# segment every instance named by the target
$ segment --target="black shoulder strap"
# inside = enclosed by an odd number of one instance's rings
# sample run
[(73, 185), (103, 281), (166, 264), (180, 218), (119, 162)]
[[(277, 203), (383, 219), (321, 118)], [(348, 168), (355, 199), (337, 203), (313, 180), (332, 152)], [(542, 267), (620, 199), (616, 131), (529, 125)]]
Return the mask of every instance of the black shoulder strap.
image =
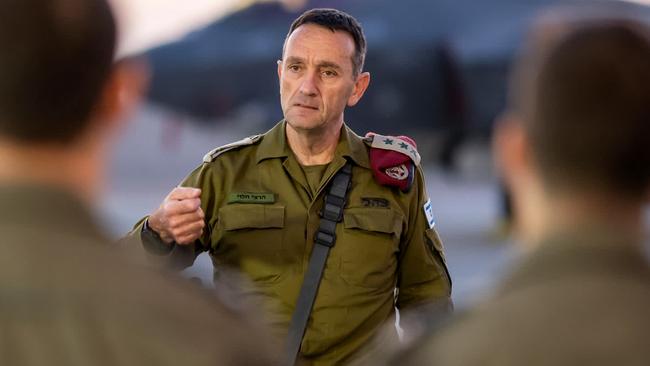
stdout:
[(321, 220), (314, 241), (314, 245), (310, 260), (292, 317), (287, 340), (287, 365), (295, 365), (307, 324), (318, 290), (330, 248), (334, 246), (336, 239), (336, 224), (342, 221), (344, 209), (351, 181), (352, 165), (348, 162), (333, 178), (327, 188), (324, 205), (320, 214)]

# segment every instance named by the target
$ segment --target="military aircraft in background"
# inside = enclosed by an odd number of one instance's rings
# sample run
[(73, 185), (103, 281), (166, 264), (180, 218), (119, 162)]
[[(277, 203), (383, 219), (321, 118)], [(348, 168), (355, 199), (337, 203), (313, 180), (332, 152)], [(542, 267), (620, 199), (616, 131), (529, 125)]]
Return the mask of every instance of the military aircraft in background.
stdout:
[[(152, 68), (151, 101), (204, 121), (211, 121), (243, 115), (254, 115), (266, 125), (271, 126), (281, 118), (281, 114), (275, 61), (281, 58), (282, 45), (291, 21), (307, 8), (320, 7), (333, 7), (349, 12), (361, 22), (369, 43), (365, 69), (372, 74), (371, 86), (359, 105), (346, 111), (346, 119), (356, 131), (374, 131), (385, 134), (411, 133), (416, 135), (426, 131), (439, 131), (447, 134), (448, 144), (465, 135), (488, 136), (495, 117), (503, 107), (509, 65), (524, 36), (530, 20), (545, 6), (569, 3), (592, 2), (597, 0), (493, 0), (477, 1), (455, 0), (308, 0), (304, 9), (291, 11), (276, 2), (254, 3), (174, 42), (146, 51)], [(621, 2), (621, 6), (638, 6), (638, 11), (650, 15), (649, 7)]]

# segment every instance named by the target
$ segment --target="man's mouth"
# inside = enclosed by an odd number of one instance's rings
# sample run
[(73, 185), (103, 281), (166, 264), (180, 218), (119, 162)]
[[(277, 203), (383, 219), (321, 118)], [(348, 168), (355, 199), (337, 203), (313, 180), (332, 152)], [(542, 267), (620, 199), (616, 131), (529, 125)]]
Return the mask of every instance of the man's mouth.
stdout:
[(297, 103), (295, 103), (294, 106), (308, 109), (313, 110), (318, 110), (318, 107), (305, 104)]

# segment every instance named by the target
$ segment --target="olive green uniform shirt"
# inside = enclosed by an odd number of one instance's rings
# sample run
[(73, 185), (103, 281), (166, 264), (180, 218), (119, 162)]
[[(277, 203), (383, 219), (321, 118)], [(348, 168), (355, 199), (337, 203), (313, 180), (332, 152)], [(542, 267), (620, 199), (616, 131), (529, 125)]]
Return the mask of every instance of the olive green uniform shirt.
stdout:
[(625, 365), (648, 365), (650, 361), (650, 316), (650, 264), (635, 233), (623, 232), (598, 225), (550, 235), (530, 254), (521, 262), (489, 299), (441, 329), (415, 347), (394, 358), (389, 365), (412, 366), (429, 364), (446, 366), (521, 365), (590, 365), (594, 366)]
[(0, 364), (13, 366), (46, 365), (74, 366), (103, 365), (268, 365), (274, 362), (260, 332), (245, 319), (244, 315), (225, 307), (213, 296), (179, 278), (173, 278), (141, 267), (115, 249), (111, 250), (108, 242), (84, 205), (70, 193), (54, 187), (17, 185), (0, 185), (0, 312)]
[[(412, 189), (407, 193), (375, 183), (369, 161), (369, 148), (363, 140), (344, 125), (333, 160), (325, 169), (317, 194), (313, 195), (303, 170), (286, 142), (285, 123), (281, 122), (265, 134), (253, 137), (247, 146), (230, 147), (228, 151), (216, 150), (206, 156), (205, 161), (185, 179), (181, 185), (202, 188), (201, 199), (207, 225), (204, 236), (191, 247), (175, 246), (171, 251), (171, 258), (178, 267), (189, 266), (200, 252), (208, 250), (215, 266), (215, 281), (219, 280), (219, 268), (223, 266), (236, 267), (248, 275), (267, 299), (281, 336), (285, 336), (314, 244), (313, 239), (318, 228), (325, 187), (338, 170), (349, 160), (352, 164), (352, 182), (343, 222), (336, 227), (337, 240), (329, 256), (301, 349), (301, 356), (305, 362), (317, 365), (337, 364), (349, 360), (393, 314), (395, 306), (400, 309), (422, 302), (449, 298), (451, 287), (438, 234), (428, 224), (422, 207), (428, 199), (421, 170), (418, 166)], [(159, 247), (144, 245), (152, 252), (169, 253), (162, 243)], [(144, 219), (136, 227), (132, 234), (139, 235)]]

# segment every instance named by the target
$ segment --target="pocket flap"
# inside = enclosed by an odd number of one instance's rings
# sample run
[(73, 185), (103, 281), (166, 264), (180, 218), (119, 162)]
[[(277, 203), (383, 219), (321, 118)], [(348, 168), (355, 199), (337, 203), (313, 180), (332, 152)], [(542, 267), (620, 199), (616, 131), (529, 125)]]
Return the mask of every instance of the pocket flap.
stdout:
[(235, 230), (249, 228), (284, 228), (284, 206), (272, 206), (264, 204), (235, 204), (225, 206), (219, 209), (219, 220), (222, 224), (225, 230)]
[(402, 215), (389, 209), (381, 208), (367, 208), (349, 208), (345, 210), (344, 217), (344, 225), (346, 229), (355, 228), (364, 230), (390, 234), (400, 235), (402, 226)]

